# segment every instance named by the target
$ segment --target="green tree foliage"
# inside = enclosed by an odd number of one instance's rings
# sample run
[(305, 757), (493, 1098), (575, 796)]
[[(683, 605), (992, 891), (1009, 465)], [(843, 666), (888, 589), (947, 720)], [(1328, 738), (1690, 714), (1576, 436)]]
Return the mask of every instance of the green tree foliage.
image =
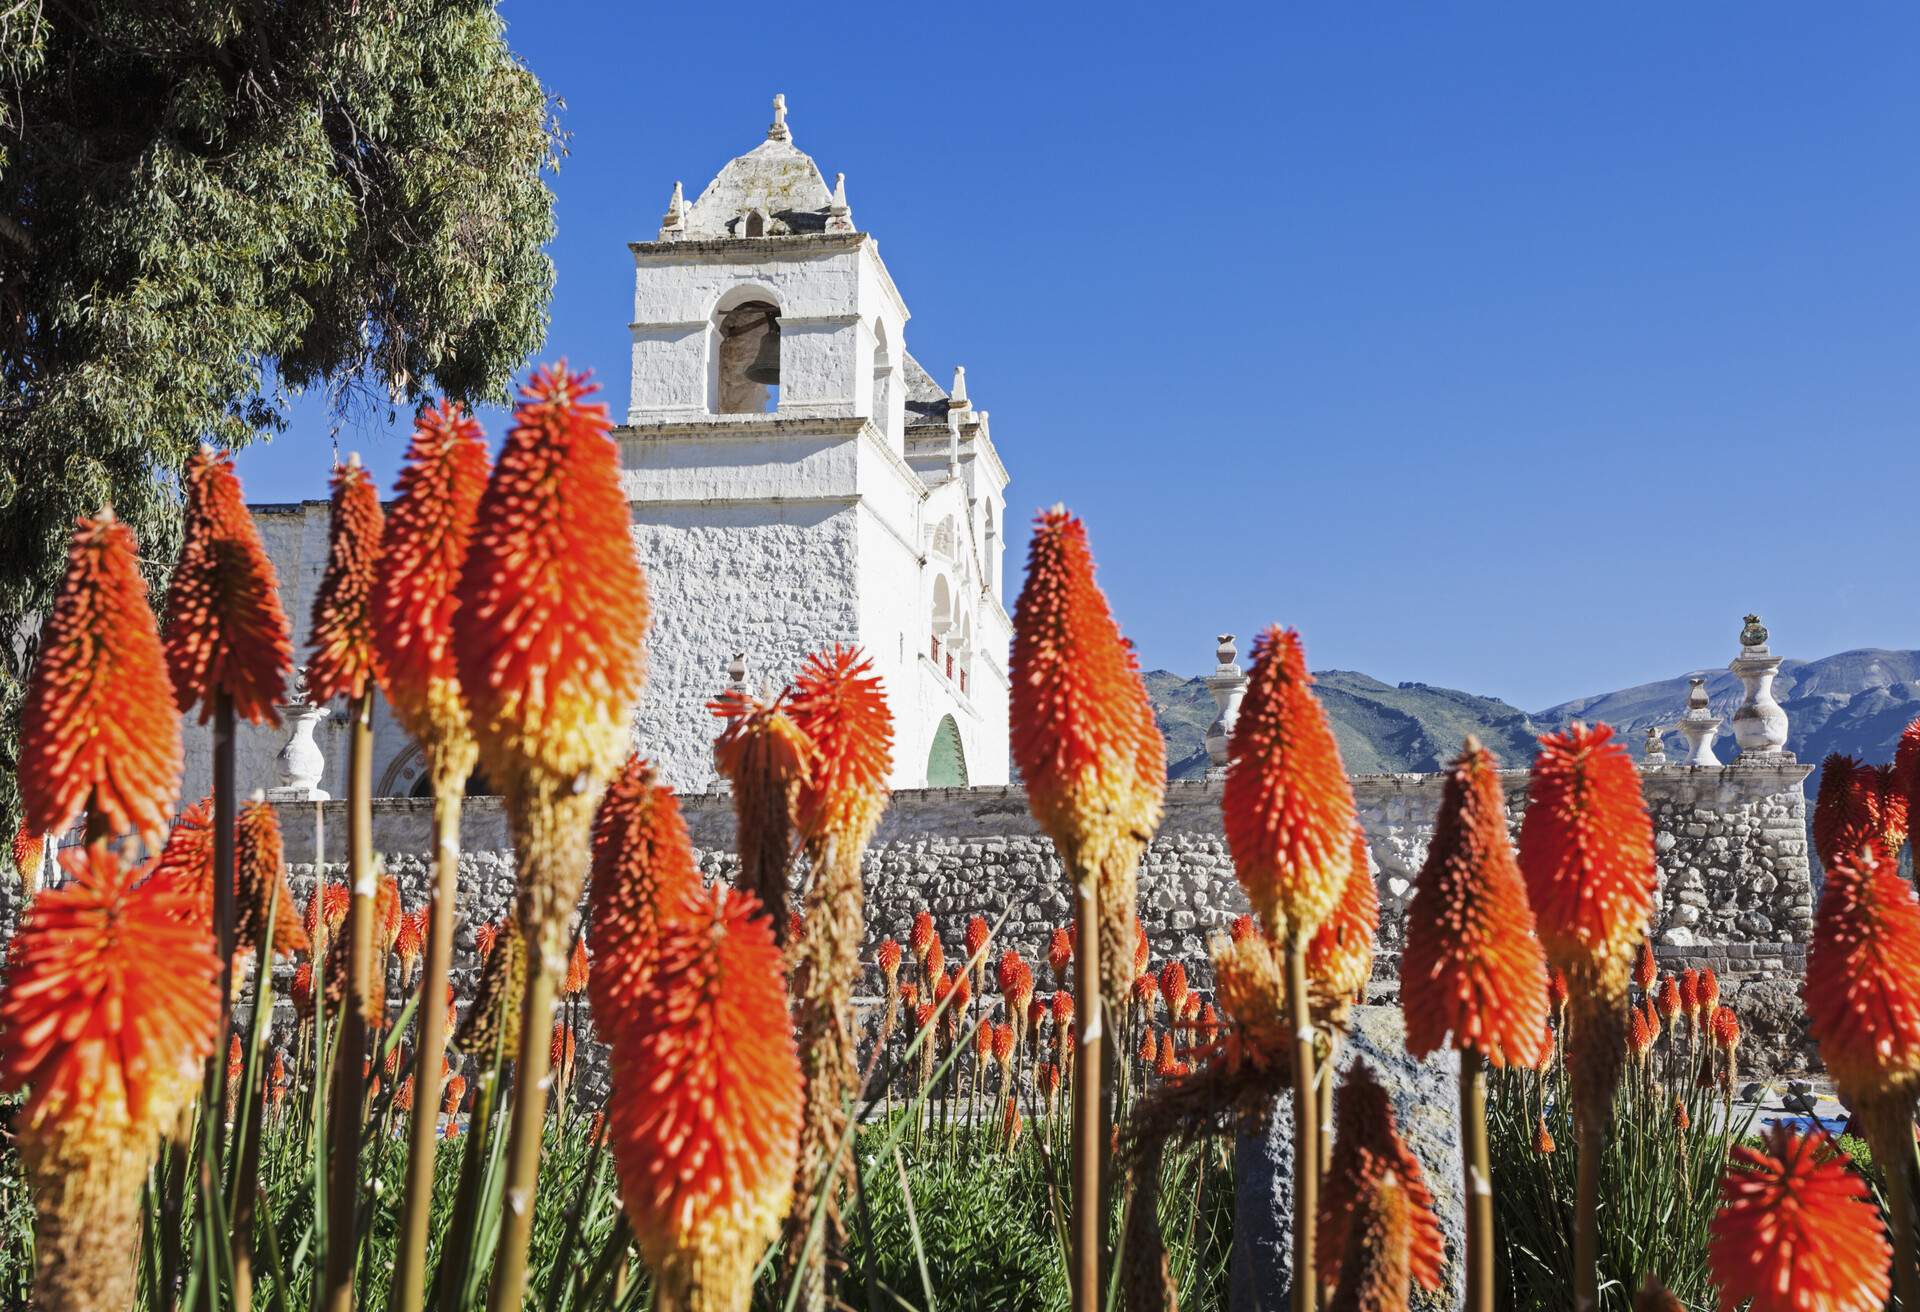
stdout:
[(430, 389), (471, 400), (503, 396), (508, 376), (542, 341), (553, 271), (543, 247), (553, 231), (552, 196), (543, 179), (561, 148), (547, 93), (510, 49), (493, 4), (473, 0), (0, 0), (0, 581), (0, 814), (11, 813), (15, 718), (38, 618), (56, 584), (72, 519), (110, 502), (135, 527), (156, 583), (178, 545), (178, 471), (199, 441), (236, 447), (282, 426), (289, 394), (322, 388), (333, 405), (407, 403)]

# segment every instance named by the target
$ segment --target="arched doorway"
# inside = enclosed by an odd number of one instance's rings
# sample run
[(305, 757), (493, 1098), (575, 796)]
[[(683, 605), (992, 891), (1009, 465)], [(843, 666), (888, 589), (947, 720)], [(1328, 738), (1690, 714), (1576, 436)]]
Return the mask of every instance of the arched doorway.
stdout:
[(963, 744), (956, 722), (951, 714), (943, 717), (936, 729), (929, 752), (927, 768), (927, 787), (932, 788), (962, 788), (970, 786)]

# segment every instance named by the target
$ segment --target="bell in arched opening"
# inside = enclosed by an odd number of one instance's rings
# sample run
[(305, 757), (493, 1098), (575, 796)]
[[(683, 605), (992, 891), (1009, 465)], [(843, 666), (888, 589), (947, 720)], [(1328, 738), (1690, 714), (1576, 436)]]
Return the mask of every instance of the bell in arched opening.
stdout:
[(775, 408), (772, 390), (780, 384), (780, 343), (779, 312), (776, 306), (760, 301), (750, 301), (727, 312), (720, 324), (720, 410), (724, 413), (760, 413)]

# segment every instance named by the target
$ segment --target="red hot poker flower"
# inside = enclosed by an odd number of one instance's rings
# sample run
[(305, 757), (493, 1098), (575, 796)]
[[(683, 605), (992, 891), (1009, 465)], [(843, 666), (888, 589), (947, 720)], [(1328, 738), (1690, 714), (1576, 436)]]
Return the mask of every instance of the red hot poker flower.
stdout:
[(609, 786), (595, 820), (587, 931), (596, 946), (587, 975), (588, 997), (598, 1025), (613, 1034), (631, 1022), (630, 1012), (644, 989), (667, 924), (694, 914), (704, 903), (687, 829), (671, 789), (660, 783), (650, 763), (636, 755), (631, 757)]
[(36, 834), (62, 832), (90, 805), (111, 833), (136, 831), (153, 843), (164, 834), (180, 788), (181, 742), (178, 718), (173, 712), (166, 663), (138, 566), (135, 536), (107, 510), (97, 519), (79, 519), (69, 549), (67, 569), (41, 631), (39, 654), (31, 671), (22, 710), (18, 783), (27, 823)]
[(279, 724), (276, 704), (292, 666), (291, 630), (280, 602), (277, 579), (233, 471), (231, 456), (204, 448), (188, 461), (185, 477), (187, 496), (182, 550), (169, 587), (165, 645), (177, 706), (183, 713), (200, 704), (202, 723), (210, 718), (216, 693), (230, 693), (237, 718), (258, 724)]
[(0, 1088), (31, 1090), (19, 1122), (33, 1132), (101, 1126), (161, 1125), (194, 1095), (199, 1063), (213, 1049), (218, 966), (210, 944), (190, 922), (179, 892), (146, 878), (149, 867), (128, 867), (112, 852), (73, 850), (61, 858), (71, 882), (40, 894), (10, 962), (8, 987), (0, 1000)]
[(475, 751), (452, 646), (452, 617), (456, 603), (455, 595), (489, 464), (480, 425), (455, 402), (421, 408), (381, 541), (381, 566), (371, 602), (380, 683), (401, 724), (435, 756), (448, 756), (443, 769), (450, 774), (471, 770)]
[(1071, 967), (1073, 952), (1072, 942), (1066, 927), (1055, 927), (1050, 936), (1047, 954), (1048, 965), (1056, 984), (1063, 986), (1069, 982), (1068, 973)]
[(1910, 1100), (1920, 1085), (1920, 903), (1893, 861), (1870, 845), (1830, 866), (1816, 915), (1803, 987), (1810, 1032), (1843, 1095), (1855, 1101), (1895, 1095)]
[(277, 955), (311, 952), (311, 944), (286, 879), (281, 830), (274, 806), (260, 799), (242, 805), (236, 820), (236, 903), (239, 913), (236, 940), (243, 950), (258, 950), (263, 937), (270, 899), (275, 902), (270, 948)]
[(1745, 1305), (1753, 1312), (1877, 1312), (1889, 1299), (1891, 1249), (1864, 1180), (1851, 1167), (1850, 1160), (1821, 1137), (1801, 1138), (1782, 1126), (1768, 1131), (1762, 1149), (1735, 1144), (1720, 1189), (1720, 1207), (1710, 1224), (1708, 1263), (1719, 1287), (1721, 1312), (1733, 1312)]
[(1379, 900), (1370, 867), (1364, 831), (1356, 824), (1353, 836), (1349, 874), (1340, 899), (1309, 940), (1305, 965), (1307, 978), (1321, 1008), (1338, 1011), (1361, 994), (1372, 974), (1374, 946), (1379, 920)]
[(737, 894), (666, 928), (643, 998), (613, 1037), (613, 1086), (627, 1093), (612, 1100), (608, 1130), (629, 1222), (664, 1296), (682, 1308), (744, 1308), (756, 1263), (779, 1227), (791, 1194), (802, 1108), (802, 1075), (790, 1026), (780, 953), (751, 896)]
[(1534, 930), (1533, 917), (1509, 841), (1497, 766), (1491, 754), (1470, 737), (1447, 780), (1433, 838), (1408, 913), (1401, 982), (1409, 1053), (1420, 1058), (1447, 1045), (1478, 1052), (1494, 1065), (1536, 1065), (1551, 1051), (1547, 1020), (1547, 967)]
[(355, 457), (334, 471), (328, 561), (314, 599), (310, 630), (314, 649), (305, 673), (310, 694), (317, 703), (340, 697), (359, 699), (372, 684), (374, 676), (374, 646), (372, 596), (379, 568), (383, 522), (380, 503), (371, 478)]
[[(1812, 832), (1816, 852), (1826, 867), (1868, 843), (1887, 845), (1886, 819), (1882, 802), (1882, 777), (1874, 767), (1840, 754), (1830, 754), (1822, 764), (1822, 778), (1815, 805)], [(1887, 849), (1897, 852), (1897, 844)]]
[(887, 982), (888, 988), (893, 989), (897, 987), (897, 980), (902, 958), (901, 947), (897, 940), (889, 937), (882, 940), (877, 948), (877, 961), (880, 969)]
[(1099, 962), (1103, 997), (1108, 1006), (1120, 1008), (1134, 973), (1126, 967), (1137, 894), (1136, 863), (1162, 817), (1166, 775), (1165, 748), (1132, 648), (1123, 638), (1097, 582), (1085, 526), (1060, 506), (1039, 515), (1030, 545), (1027, 579), (1016, 606), (1010, 667), (1012, 736), (1011, 752), (1025, 782), (1031, 811), (1059, 849), (1070, 882), (1097, 889)]
[(628, 752), (629, 714), (641, 687), (648, 609), (645, 579), (636, 556), (605, 405), (583, 402), (594, 389), (585, 376), (550, 366), (539, 369), (522, 391), (514, 422), (476, 512), (452, 623), (460, 682), (489, 778), (509, 791), (523, 787), (534, 774), (554, 782), (607, 775)]
[(1633, 761), (1605, 724), (1589, 728), (1578, 723), (1563, 733), (1545, 735), (1532, 769), (1518, 855), (1547, 959), (1564, 970), (1578, 987), (1602, 989), (1610, 1001), (1625, 991), (1636, 948), (1642, 944), (1655, 897), (1657, 877), (1652, 828)]
[(810, 653), (796, 678), (787, 705), (788, 715), (814, 748), (812, 766), (795, 797), (794, 820), (803, 837), (815, 845), (831, 837), (842, 851), (856, 853), (866, 845), (886, 805), (891, 767), (892, 721), (879, 677), (872, 673), (872, 661), (854, 648), (836, 645), (830, 653)]
[(984, 962), (986, 949), (990, 939), (990, 929), (984, 917), (977, 915), (969, 916), (964, 932), (964, 939), (969, 965), (974, 966)]
[(1356, 816), (1354, 799), (1329, 719), (1314, 694), (1300, 638), (1293, 630), (1273, 626), (1256, 638), (1246, 696), (1228, 746), (1229, 758), (1222, 802), (1227, 841), (1241, 883), (1264, 928), (1278, 942), (1291, 937), (1304, 945), (1335, 905), (1350, 873)]
[(1658, 977), (1658, 965), (1651, 943), (1643, 939), (1634, 961), (1633, 980), (1636, 986), (1644, 993), (1650, 993)]
[(1339, 1275), (1357, 1203), (1385, 1177), (1396, 1177), (1407, 1194), (1411, 1276), (1430, 1292), (1440, 1290), (1444, 1263), (1444, 1240), (1419, 1160), (1398, 1135), (1393, 1104), (1369, 1065), (1357, 1060), (1343, 1080), (1336, 1101), (1336, 1135), (1321, 1203), (1315, 1262), (1324, 1283), (1333, 1284)]

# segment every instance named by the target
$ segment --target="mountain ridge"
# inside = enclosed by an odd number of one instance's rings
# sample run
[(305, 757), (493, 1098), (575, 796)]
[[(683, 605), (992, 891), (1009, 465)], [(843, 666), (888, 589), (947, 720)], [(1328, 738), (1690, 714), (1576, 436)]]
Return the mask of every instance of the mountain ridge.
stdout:
[[(1358, 671), (1316, 671), (1316, 688), (1329, 715), (1346, 764), (1353, 773), (1426, 772), (1444, 768), (1468, 732), (1477, 735), (1506, 767), (1522, 768), (1533, 758), (1537, 737), (1579, 719), (1612, 724), (1636, 759), (1643, 753), (1646, 728), (1660, 726), (1669, 761), (1685, 760), (1686, 742), (1677, 729), (1692, 677), (1705, 677), (1711, 708), (1723, 718), (1715, 753), (1725, 762), (1739, 753), (1728, 726), (1743, 693), (1740, 681), (1722, 666), (1577, 698), (1531, 713), (1496, 698), (1418, 682), (1387, 683)], [(1775, 696), (1789, 717), (1788, 749), (1815, 768), (1832, 751), (1879, 763), (1891, 760), (1900, 733), (1920, 712), (1920, 650), (1861, 648), (1811, 660), (1785, 659), (1775, 682)], [(1208, 767), (1203, 735), (1218, 712), (1202, 677), (1187, 678), (1162, 669), (1143, 675), (1168, 748), (1169, 773), (1172, 778), (1200, 778)]]

